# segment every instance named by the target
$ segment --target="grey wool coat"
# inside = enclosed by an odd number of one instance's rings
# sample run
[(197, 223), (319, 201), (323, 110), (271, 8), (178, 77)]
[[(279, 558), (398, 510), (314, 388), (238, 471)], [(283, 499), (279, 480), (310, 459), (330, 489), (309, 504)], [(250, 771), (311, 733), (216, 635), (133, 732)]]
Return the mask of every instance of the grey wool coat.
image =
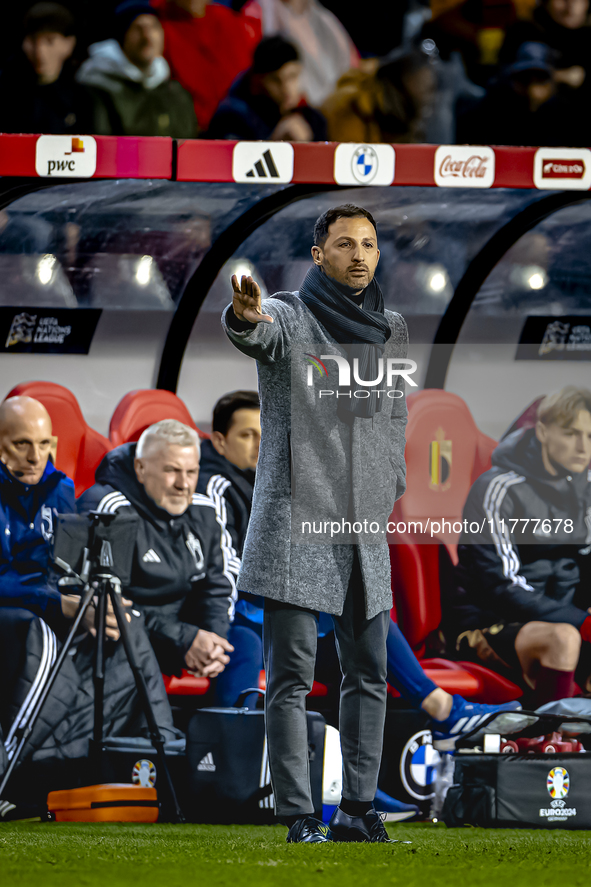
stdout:
[[(242, 590), (317, 611), (341, 615), (354, 559), (353, 545), (357, 543), (364, 588), (366, 617), (371, 618), (392, 606), (390, 560), (385, 529), (395, 501), (406, 487), (404, 452), (407, 415), (403, 381), (398, 375), (389, 379), (399, 396), (383, 398), (382, 409), (370, 419), (355, 417), (348, 424), (337, 417), (337, 396), (319, 392), (338, 391), (338, 366), (336, 360), (322, 360), (322, 372), (314, 364), (320, 356), (347, 354), (295, 293), (281, 292), (262, 302), (262, 311), (275, 319), (239, 333), (227, 324), (228, 305), (221, 320), (228, 337), (239, 350), (257, 361), (262, 433), (251, 512), (237, 587)], [(400, 314), (385, 311), (393, 333), (384, 348), (383, 359), (406, 357), (408, 341), (407, 325)], [(317, 528), (348, 519), (372, 521), (375, 532), (352, 536), (347, 534), (348, 525), (341, 523), (344, 533), (311, 533), (307, 521)]]

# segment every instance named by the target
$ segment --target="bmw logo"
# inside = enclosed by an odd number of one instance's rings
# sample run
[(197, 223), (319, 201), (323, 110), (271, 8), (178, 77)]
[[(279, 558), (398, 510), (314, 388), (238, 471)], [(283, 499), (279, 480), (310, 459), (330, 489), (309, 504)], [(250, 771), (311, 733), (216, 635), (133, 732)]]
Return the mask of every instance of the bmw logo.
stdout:
[(376, 151), (371, 146), (363, 145), (357, 148), (354, 153), (352, 158), (351, 165), (352, 172), (355, 179), (362, 184), (368, 184), (373, 180), (377, 173), (378, 169), (378, 159)]
[(420, 801), (424, 801), (433, 797), (435, 792), (435, 782), (437, 766), (440, 760), (440, 755), (432, 746), (432, 733), (428, 730), (422, 730), (410, 737), (402, 752), (400, 760), (400, 774), (403, 786), (411, 797)]

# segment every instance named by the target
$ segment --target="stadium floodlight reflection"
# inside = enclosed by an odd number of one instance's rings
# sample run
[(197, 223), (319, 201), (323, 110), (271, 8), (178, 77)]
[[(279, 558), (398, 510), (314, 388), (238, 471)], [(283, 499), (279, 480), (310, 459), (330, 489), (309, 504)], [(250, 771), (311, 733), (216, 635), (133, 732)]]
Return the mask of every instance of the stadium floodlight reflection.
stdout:
[(542, 271), (537, 271), (529, 276), (528, 281), (530, 287), (535, 290), (543, 289), (547, 283), (547, 279), (546, 274)]
[(152, 273), (152, 266), (153, 260), (152, 256), (145, 255), (140, 258), (137, 267), (136, 274), (135, 274), (138, 284), (142, 286), (147, 286), (151, 279)]
[(523, 289), (541, 290), (545, 288), (548, 282), (548, 275), (544, 268), (536, 264), (530, 264), (526, 265), (515, 265), (510, 272), (510, 280), (516, 286)]
[(54, 272), (54, 267), (57, 261), (56, 257), (51, 254), (46, 254), (39, 259), (36, 272), (39, 282), (43, 285), (47, 285), (51, 282)]

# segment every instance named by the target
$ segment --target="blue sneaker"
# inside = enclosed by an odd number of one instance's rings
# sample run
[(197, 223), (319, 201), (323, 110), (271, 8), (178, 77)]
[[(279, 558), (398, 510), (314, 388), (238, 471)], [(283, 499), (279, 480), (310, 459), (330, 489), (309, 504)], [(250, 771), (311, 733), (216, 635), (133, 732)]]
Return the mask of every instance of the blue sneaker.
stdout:
[(414, 805), (404, 803), (388, 795), (379, 789), (377, 789), (375, 794), (374, 807), (376, 811), (386, 814), (386, 822), (401, 822), (412, 818), (420, 813), (420, 809)]
[(463, 735), (472, 731), (488, 716), (496, 712), (505, 712), (521, 710), (521, 705), (516, 701), (498, 705), (488, 705), (469, 702), (459, 695), (454, 695), (450, 715), (443, 722), (432, 718), (433, 747), (440, 751), (454, 751), (457, 740)]

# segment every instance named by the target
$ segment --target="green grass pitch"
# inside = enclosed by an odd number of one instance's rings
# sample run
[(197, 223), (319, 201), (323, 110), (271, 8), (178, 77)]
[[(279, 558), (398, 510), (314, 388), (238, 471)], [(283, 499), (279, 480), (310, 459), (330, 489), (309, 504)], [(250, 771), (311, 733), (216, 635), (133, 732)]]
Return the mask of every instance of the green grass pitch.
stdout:
[(190, 825), (76, 824), (30, 823), (0, 824), (0, 884), (4, 887), (155, 887), (303, 887), (307, 885), (338, 887), (378, 887), (395, 884), (404, 887), (455, 887), (574, 887), (591, 882), (591, 832), (529, 830), (453, 829), (425, 824), (388, 827), (392, 837), (412, 841), (411, 845), (332, 844), (328, 845), (286, 845), (284, 827)]

